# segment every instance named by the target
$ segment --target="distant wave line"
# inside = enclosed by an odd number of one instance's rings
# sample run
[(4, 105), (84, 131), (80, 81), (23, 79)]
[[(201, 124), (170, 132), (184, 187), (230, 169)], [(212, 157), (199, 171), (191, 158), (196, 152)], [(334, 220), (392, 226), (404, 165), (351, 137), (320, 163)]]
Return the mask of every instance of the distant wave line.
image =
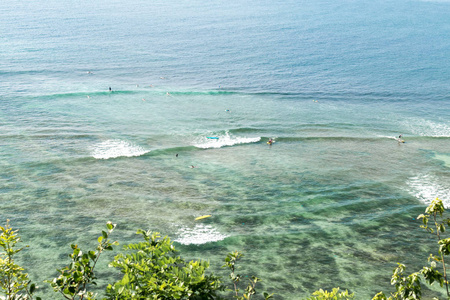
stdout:
[[(170, 87), (166, 89), (162, 88), (139, 88), (135, 90), (124, 90), (86, 91), (39, 95), (37, 98), (45, 98), (52, 97), (56, 98), (85, 97), (91, 97), (98, 96), (131, 94), (169, 96), (200, 96), (204, 95), (213, 96), (239, 95), (246, 96), (278, 96), (288, 98), (292, 98), (304, 100), (327, 100), (329, 101), (338, 100), (352, 101), (352, 99), (368, 98), (374, 100), (405, 101), (413, 99), (428, 99), (430, 95), (421, 94), (409, 92), (405, 93), (379, 92), (356, 92), (352, 91), (332, 92), (325, 92), (321, 91), (313, 92), (291, 92), (269, 91), (245, 91), (237, 89), (219, 90), (175, 90)], [(441, 100), (435, 97), (432, 99)]]
[(83, 92), (76, 92), (62, 93), (45, 95), (41, 95), (36, 98), (46, 98), (50, 97), (55, 98), (69, 98), (80, 97), (84, 97), (91, 96), (89, 97), (98, 96), (102, 96), (118, 94), (137, 94), (140, 92), (136, 91), (129, 91), (123, 90), (125, 91), (109, 91)]

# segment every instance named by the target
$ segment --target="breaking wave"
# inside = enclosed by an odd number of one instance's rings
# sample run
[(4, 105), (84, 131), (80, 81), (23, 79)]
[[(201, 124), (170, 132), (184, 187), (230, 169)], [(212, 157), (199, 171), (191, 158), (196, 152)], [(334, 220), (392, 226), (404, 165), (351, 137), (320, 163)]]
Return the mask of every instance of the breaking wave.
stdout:
[(427, 205), (431, 203), (434, 199), (438, 198), (442, 200), (446, 208), (450, 208), (450, 186), (442, 184), (437, 177), (430, 174), (421, 174), (410, 178), (407, 182), (407, 184), (410, 188), (409, 192), (420, 201)]
[(420, 119), (416, 120), (410, 120), (404, 122), (405, 127), (414, 134), (419, 136), (442, 137), (450, 137), (450, 127), (448, 124), (435, 122), (429, 120)]
[(94, 158), (99, 159), (107, 159), (121, 157), (127, 157), (140, 156), (151, 151), (147, 150), (139, 146), (134, 145), (126, 141), (115, 139), (111, 139), (106, 141), (105, 141), (98, 144), (93, 147), (91, 154)]
[(195, 141), (193, 145), (198, 148), (204, 149), (217, 148), (221, 148), (227, 146), (231, 146), (241, 144), (258, 143), (261, 139), (261, 137), (255, 137), (251, 138), (243, 137), (238, 137), (230, 136), (228, 132), (224, 135), (214, 136), (213, 138), (203, 137), (196, 141)]
[(196, 224), (195, 227), (191, 228), (185, 227), (181, 227), (178, 231), (177, 235), (179, 236), (175, 241), (182, 244), (186, 245), (193, 244), (198, 244), (196, 245), (204, 244), (210, 242), (215, 242), (223, 240), (229, 236), (219, 233), (213, 226), (209, 225), (200, 224)]

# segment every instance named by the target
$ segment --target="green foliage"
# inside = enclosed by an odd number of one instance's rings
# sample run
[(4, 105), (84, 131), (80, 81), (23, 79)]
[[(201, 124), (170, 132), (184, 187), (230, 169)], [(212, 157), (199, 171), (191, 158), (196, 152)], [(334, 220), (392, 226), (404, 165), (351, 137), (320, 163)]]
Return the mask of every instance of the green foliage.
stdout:
[[(28, 274), (23, 272), (24, 270), (21, 266), (17, 265), (14, 260), (14, 256), (24, 248), (16, 248), (16, 244), (20, 243), (20, 238), (17, 234), (18, 230), (14, 231), (9, 225), (9, 221), (8, 219), (5, 227), (0, 226), (1, 233), (0, 238), (0, 247), (2, 248), (2, 252), (0, 252), (0, 286), (2, 290), (2, 294), (6, 297), (0, 297), (1, 299), (12, 300), (21, 300), (32, 299), (36, 288), (35, 284), (31, 284)], [(41, 300), (38, 296), (36, 299)]]
[[(446, 286), (447, 296), (450, 300), (450, 295), (448, 285), (445, 260), (445, 256), (450, 254), (450, 238), (441, 239), (441, 234), (445, 232), (446, 226), (450, 226), (450, 219), (443, 217), (445, 210), (442, 200), (436, 198), (426, 209), (424, 214), (419, 215), (418, 218), (423, 220), (421, 227), (425, 229), (432, 234), (435, 234), (439, 245), (439, 256), (429, 255), (430, 267), (424, 267), (419, 271), (406, 276), (402, 275), (405, 269), (405, 265), (399, 263), (394, 270), (391, 280), (391, 284), (395, 286), (396, 291), (388, 297), (382, 292), (379, 292), (372, 300), (422, 299), (421, 277), (430, 285), (438, 281), (441, 287)], [(441, 265), (443, 273), (436, 269), (437, 264)], [(429, 226), (430, 220), (434, 223), (432, 227)]]
[(71, 246), (73, 253), (69, 255), (71, 261), (69, 265), (59, 270), (60, 275), (51, 281), (45, 281), (51, 284), (55, 292), (59, 292), (65, 299), (84, 299), (88, 300), (95, 299), (94, 293), (87, 291), (87, 286), (90, 284), (95, 284), (96, 277), (94, 271), (95, 266), (102, 252), (106, 250), (113, 250), (113, 245), (117, 245), (119, 243), (110, 241), (109, 237), (116, 225), (109, 222), (106, 225), (107, 231), (102, 231), (102, 235), (97, 239), (98, 245), (95, 251), (89, 251), (85, 253), (76, 245), (72, 244)]
[[(226, 289), (220, 278), (212, 274), (205, 273), (209, 267), (209, 263), (205, 261), (186, 261), (177, 255), (177, 251), (168, 237), (161, 238), (159, 233), (148, 231), (138, 230), (137, 234), (142, 234), (144, 242), (124, 246), (125, 254), (118, 254), (110, 265), (120, 270), (123, 275), (121, 279), (113, 284), (109, 284), (106, 290), (107, 299), (187, 299), (191, 300), (214, 299), (222, 299), (222, 294)], [(58, 270), (59, 276), (50, 281), (44, 281), (50, 284), (55, 292), (65, 299), (95, 300), (96, 295), (87, 289), (95, 283), (96, 277), (94, 271), (96, 265), (103, 251), (112, 249), (118, 242), (112, 242), (108, 239), (116, 226), (109, 221), (106, 225), (107, 230), (97, 239), (98, 244), (95, 251), (83, 252), (78, 245), (71, 245), (72, 252), (69, 256), (71, 260), (68, 266)], [(0, 300), (31, 300), (36, 287), (30, 281), (27, 274), (23, 272), (23, 268), (14, 263), (13, 256), (22, 250), (14, 248), (20, 240), (17, 231), (13, 231), (8, 224), (1, 228), (0, 245), (4, 250), (0, 255), (0, 284), (4, 292), (5, 297), (0, 296)], [(231, 271), (230, 277), (234, 285), (234, 298), (241, 300), (251, 299), (256, 293), (256, 284), (261, 280), (253, 275), (240, 297), (238, 285), (241, 277), (235, 273), (235, 264), (243, 255), (238, 252), (232, 252), (226, 257), (224, 267), (228, 267)], [(264, 299), (271, 299), (272, 295), (264, 293)], [(35, 300), (42, 300), (38, 296)]]
[(209, 267), (209, 263), (204, 261), (192, 261), (188, 262), (176, 255), (177, 251), (168, 237), (160, 238), (159, 233), (148, 231), (138, 230), (136, 234), (142, 234), (145, 241), (137, 244), (130, 244), (124, 247), (124, 250), (132, 252), (128, 254), (118, 254), (110, 265), (112, 267), (119, 268), (123, 275), (122, 279), (112, 285), (108, 285), (107, 290), (108, 299), (214, 299), (218, 297), (216, 292), (224, 290), (220, 278), (213, 275), (206, 275), (205, 272)]
[(354, 294), (349, 294), (348, 290), (342, 291), (344, 292), (339, 292), (339, 287), (337, 288), (333, 288), (332, 292), (325, 291), (321, 289), (317, 291), (314, 292), (311, 297), (307, 298), (307, 300), (347, 300), (354, 299)]
[[(221, 299), (221, 294), (226, 288), (219, 277), (206, 273), (210, 263), (205, 261), (186, 261), (179, 256), (173, 244), (167, 236), (162, 238), (157, 232), (138, 230), (137, 234), (143, 235), (144, 242), (124, 246), (125, 254), (118, 254), (109, 266), (119, 269), (122, 274), (121, 280), (107, 286), (105, 300), (146, 299), (187, 299), (191, 300), (212, 299)], [(447, 299), (450, 299), (445, 259), (450, 253), (450, 239), (442, 237), (450, 223), (450, 218), (444, 218), (445, 208), (442, 201), (437, 197), (418, 218), (423, 220), (421, 227), (437, 237), (438, 255), (429, 255), (430, 266), (423, 267), (420, 271), (405, 275), (405, 265), (399, 263), (393, 272), (391, 283), (396, 290), (387, 297), (382, 291), (375, 295), (372, 300), (389, 300), (422, 299), (422, 280), (431, 285), (436, 282), (447, 290)], [(48, 282), (52, 286), (54, 291), (60, 293), (65, 299), (94, 300), (96, 295), (86, 289), (92, 284), (96, 285), (94, 269), (103, 251), (112, 249), (118, 242), (112, 242), (108, 239), (116, 226), (109, 221), (106, 225), (107, 230), (97, 239), (98, 245), (95, 251), (84, 252), (76, 245), (71, 245), (73, 253), (69, 255), (71, 261), (69, 265), (59, 270), (59, 276)], [(20, 241), (19, 235), (9, 225), (9, 219), (5, 227), (1, 227), (0, 244), (0, 276), (0, 300), (32, 300), (37, 287), (32, 283), (23, 268), (15, 263), (14, 256), (24, 248), (15, 248)], [(224, 267), (229, 268), (233, 289), (227, 289), (232, 292), (232, 297), (238, 300), (250, 300), (256, 293), (256, 286), (260, 279), (252, 275), (246, 287), (242, 289), (241, 275), (237, 271), (237, 262), (243, 257), (242, 253), (236, 251), (226, 255)], [(320, 289), (312, 294), (307, 300), (347, 300), (354, 299), (354, 294), (334, 288), (331, 292)], [(271, 299), (274, 294), (263, 293), (264, 299)], [(38, 296), (35, 300), (42, 300)]]
[[(255, 286), (257, 282), (261, 281), (260, 279), (254, 276), (248, 281), (250, 281), (248, 285), (243, 292), (242, 296), (239, 295), (240, 290), (238, 286), (242, 275), (236, 274), (236, 265), (237, 261), (243, 257), (243, 254), (237, 251), (233, 251), (235, 252), (229, 253), (225, 259), (225, 265), (222, 267), (227, 267), (231, 272), (229, 276), (233, 283), (234, 287), (234, 294), (235, 294), (234, 298), (241, 300), (251, 299), (251, 298), (256, 292)], [(272, 298), (273, 294), (269, 294), (265, 292), (264, 295), (264, 299), (268, 299)]]
[(403, 273), (406, 267), (402, 264), (398, 263), (398, 267), (394, 269), (393, 275), (391, 280), (391, 284), (395, 285), (396, 291), (388, 298), (381, 292), (376, 295), (372, 300), (397, 299), (421, 299), (421, 285), (420, 278), (421, 272), (415, 272), (408, 276), (403, 276)]

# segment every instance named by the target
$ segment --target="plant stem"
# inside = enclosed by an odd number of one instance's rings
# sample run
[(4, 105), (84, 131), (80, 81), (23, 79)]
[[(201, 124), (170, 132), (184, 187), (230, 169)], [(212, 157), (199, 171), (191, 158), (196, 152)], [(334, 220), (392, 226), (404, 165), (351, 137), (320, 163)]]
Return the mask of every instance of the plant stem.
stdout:
[[(12, 291), (11, 284), (12, 280), (11, 275), (11, 271), (8, 271), (7, 281), (8, 289), (8, 295), (7, 299), (12, 299)], [(8, 255), (7, 264), (9, 265), (13, 264), (12, 263), (11, 253), (12, 249), (10, 245), (10, 244), (8, 244), (7, 251)]]
[[(446, 286), (447, 296), (450, 297), (450, 295), (448, 285), (446, 270), (445, 259), (444, 261), (444, 256), (441, 251), (439, 251), (440, 253), (443, 267), (444, 275), (445, 284)], [(439, 226), (437, 226), (436, 214), (438, 213), (434, 212), (433, 216), (435, 223), (435, 225), (437, 229), (437, 233), (438, 241), (440, 240), (440, 233)]]

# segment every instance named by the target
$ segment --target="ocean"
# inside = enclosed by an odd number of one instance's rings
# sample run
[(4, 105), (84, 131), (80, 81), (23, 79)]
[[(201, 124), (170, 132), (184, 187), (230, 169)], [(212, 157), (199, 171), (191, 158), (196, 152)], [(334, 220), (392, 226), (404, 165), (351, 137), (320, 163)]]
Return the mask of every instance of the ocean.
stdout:
[[(450, 1), (429, 0), (329, 1), (178, 1), (40, 1), (8, 0), (0, 2), (0, 139), (0, 222), (5, 225), (7, 218), (29, 247), (21, 252), (20, 261), (41, 288), (38, 294), (47, 299), (58, 298), (42, 280), (54, 278), (58, 269), (69, 262), (70, 244), (77, 243), (84, 249), (92, 249), (107, 220), (117, 224), (113, 237), (122, 244), (139, 241), (136, 229), (150, 229), (171, 237), (184, 258), (210, 260), (212, 272), (228, 278), (222, 266), (226, 253), (237, 250), (244, 253), (240, 271), (244, 277), (254, 275), (264, 279), (257, 290), (275, 293), (275, 299), (303, 299), (319, 288), (339, 287), (355, 293), (357, 299), (370, 299), (379, 291), (391, 292), (390, 279), (397, 262), (406, 264), (408, 274), (427, 264), (428, 253), (437, 251), (437, 244), (416, 218), (436, 196), (450, 208)], [(122, 251), (120, 246), (98, 262), (99, 294), (116, 275), (107, 265), (114, 255)], [(428, 295), (442, 296), (439, 287), (432, 287)], [(195, 221), (204, 214), (212, 217)]]

